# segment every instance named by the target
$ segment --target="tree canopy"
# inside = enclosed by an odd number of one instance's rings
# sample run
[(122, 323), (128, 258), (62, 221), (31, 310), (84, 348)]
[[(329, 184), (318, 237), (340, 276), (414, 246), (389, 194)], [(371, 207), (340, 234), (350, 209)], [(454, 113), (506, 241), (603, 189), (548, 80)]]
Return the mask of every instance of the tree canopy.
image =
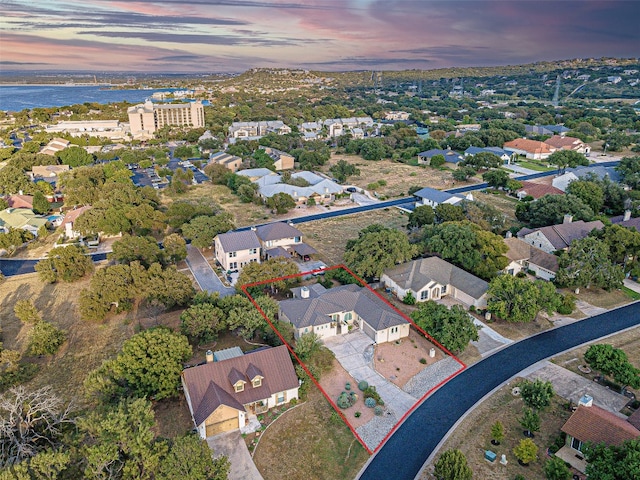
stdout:
[(563, 222), (565, 214), (570, 214), (576, 220), (591, 221), (594, 217), (594, 211), (584, 202), (579, 198), (570, 194), (563, 195), (546, 195), (535, 201), (523, 204), (518, 204), (516, 208), (516, 216), (519, 220), (527, 223), (531, 228), (535, 228), (559, 224)]
[[(236, 283), (236, 287), (241, 293), (241, 287), (247, 284), (266, 281), (264, 282), (268, 282), (260, 286), (250, 287), (251, 294), (258, 294), (267, 287), (274, 293), (279, 290), (285, 290), (299, 280), (297, 276), (300, 272), (297, 265), (292, 259), (278, 257), (272, 258), (261, 263), (251, 262), (243, 268)], [(288, 280), (282, 277), (294, 276)]]
[(407, 235), (403, 232), (375, 224), (362, 230), (357, 239), (348, 241), (344, 257), (346, 263), (357, 275), (365, 277), (380, 277), (385, 270), (395, 265), (412, 259), (416, 252), (416, 247), (410, 244)]
[(589, 166), (589, 160), (582, 154), (575, 151), (562, 149), (556, 151), (549, 156), (547, 160), (549, 164), (558, 166), (558, 173), (563, 174), (567, 167), (572, 168), (579, 166)]
[(459, 450), (451, 450), (451, 449), (444, 452), (437, 460), (434, 467), (434, 475), (439, 480), (471, 480), (473, 476), (473, 472), (467, 462), (465, 455)]
[(194, 218), (182, 226), (183, 235), (190, 240), (193, 245), (199, 248), (203, 248), (212, 246), (215, 236), (233, 229), (235, 226), (232, 215), (226, 212), (211, 216), (199, 216)]
[(98, 393), (106, 399), (114, 399), (129, 396), (141, 398), (146, 397), (158, 400), (177, 395), (183, 363), (191, 357), (192, 350), (186, 337), (163, 327), (157, 327), (136, 334), (124, 343), (121, 351), (115, 359), (106, 361), (96, 370), (91, 373), (85, 383), (85, 387), (91, 392)]
[(461, 307), (456, 305), (449, 309), (445, 305), (439, 304), (433, 301), (428, 301), (419, 304), (417, 309), (411, 313), (412, 320), (441, 344), (450, 351), (454, 353), (460, 353), (466, 348), (470, 341), (478, 341), (478, 327), (474, 324), (473, 320), (467, 312)]
[(485, 279), (491, 278), (508, 265), (508, 259), (503, 255), (509, 250), (501, 237), (488, 231), (482, 230), (479, 226), (467, 221), (462, 222), (449, 222), (425, 227), (423, 237), (424, 249), (426, 253), (436, 254), (460, 267)]
[(489, 285), (487, 305), (488, 310), (496, 316), (509, 322), (531, 322), (541, 310), (546, 310), (550, 314), (561, 305), (562, 300), (552, 283), (539, 280), (532, 282), (525, 278), (521, 278), (510, 275), (499, 275), (491, 280)]
[(594, 237), (587, 237), (583, 239), (573, 241), (568, 251), (562, 253), (559, 260), (559, 269), (555, 279), (558, 285), (570, 287), (594, 287), (609, 290), (622, 287), (624, 275), (622, 267), (613, 263), (609, 257), (609, 250), (605, 242)]
[(626, 441), (620, 446), (608, 446), (603, 443), (592, 445), (587, 445), (584, 451), (587, 463), (586, 472), (589, 478), (613, 480), (625, 480), (631, 478), (637, 478), (640, 470), (640, 440), (635, 439)]
[(71, 245), (66, 247), (57, 247), (50, 250), (46, 258), (38, 262), (35, 266), (36, 271), (44, 282), (49, 283), (54, 283), (58, 281), (73, 282), (83, 277), (87, 274), (93, 272), (94, 268), (91, 257), (87, 256), (84, 248)]

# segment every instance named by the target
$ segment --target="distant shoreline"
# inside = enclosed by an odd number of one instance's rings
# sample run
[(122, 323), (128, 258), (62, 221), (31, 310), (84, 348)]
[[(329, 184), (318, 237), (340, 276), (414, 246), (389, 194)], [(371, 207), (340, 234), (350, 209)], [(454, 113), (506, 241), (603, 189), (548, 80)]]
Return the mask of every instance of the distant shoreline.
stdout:
[[(62, 87), (123, 87), (128, 85), (123, 84), (83, 83), (36, 83), (0, 82), (0, 87), (45, 87), (49, 86)], [(136, 90), (140, 88), (121, 88), (124, 90)]]

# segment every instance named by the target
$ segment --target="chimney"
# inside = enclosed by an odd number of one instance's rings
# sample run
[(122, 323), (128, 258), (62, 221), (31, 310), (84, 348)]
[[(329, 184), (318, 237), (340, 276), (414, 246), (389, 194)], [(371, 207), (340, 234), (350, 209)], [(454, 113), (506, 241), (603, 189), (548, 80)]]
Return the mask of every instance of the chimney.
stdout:
[(505, 238), (512, 238), (513, 235), (511, 231), (510, 230), (506, 232), (506, 234)]
[(593, 403), (593, 397), (587, 394), (584, 394), (580, 399), (578, 403), (579, 407), (581, 405), (587, 407), (591, 407)]
[(214, 362), (214, 355), (212, 351), (211, 350), (207, 350), (206, 353), (206, 361), (207, 363), (211, 363)]
[(572, 223), (573, 217), (571, 214), (565, 214), (563, 218), (563, 224), (567, 224)]
[(630, 220), (631, 216), (631, 210), (627, 209), (624, 212), (623, 221), (627, 221)]
[(23, 190), (19, 190), (18, 194), (22, 196), (23, 194)]
[(250, 230), (255, 232), (257, 229), (255, 226), (252, 226), (250, 229)]
[(300, 294), (301, 298), (306, 299), (310, 298), (309, 297), (309, 289), (307, 286), (303, 286), (300, 290)]

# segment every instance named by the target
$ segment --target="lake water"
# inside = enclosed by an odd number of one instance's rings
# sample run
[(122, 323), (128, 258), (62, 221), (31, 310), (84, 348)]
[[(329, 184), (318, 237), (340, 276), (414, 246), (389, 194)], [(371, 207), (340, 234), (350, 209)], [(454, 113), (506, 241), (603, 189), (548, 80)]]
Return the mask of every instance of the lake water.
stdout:
[(20, 111), (24, 109), (55, 107), (65, 106), (90, 102), (105, 104), (126, 101), (133, 103), (140, 103), (157, 91), (171, 91), (171, 89), (137, 90), (101, 90), (101, 86), (63, 86), (59, 85), (39, 86), (0, 86), (0, 110), (11, 111)]

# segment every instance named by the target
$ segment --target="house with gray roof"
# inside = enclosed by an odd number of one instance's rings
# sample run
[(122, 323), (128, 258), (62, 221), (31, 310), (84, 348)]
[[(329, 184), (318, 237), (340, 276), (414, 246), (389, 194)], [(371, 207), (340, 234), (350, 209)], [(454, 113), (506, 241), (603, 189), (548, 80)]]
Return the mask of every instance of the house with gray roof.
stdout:
[(449, 296), (468, 306), (474, 306), (480, 308), (486, 307), (488, 286), (487, 282), (453, 265), (438, 257), (429, 257), (401, 264), (385, 271), (380, 280), (389, 289), (401, 300), (410, 292), (417, 301), (439, 300), (444, 296)]
[(445, 162), (449, 163), (456, 164), (463, 160), (464, 160), (464, 156), (453, 150), (432, 149), (430, 150), (418, 153), (418, 165), (429, 165), (432, 158), (437, 155), (441, 155), (445, 158)]
[(293, 292), (297, 298), (281, 301), (279, 308), (279, 320), (293, 324), (296, 339), (307, 333), (314, 333), (321, 338), (344, 334), (358, 327), (376, 343), (394, 341), (409, 335), (410, 326), (409, 322), (368, 288), (353, 284), (326, 289), (319, 284), (298, 288)]
[(279, 175), (272, 171), (266, 168), (255, 168), (251, 169), (240, 170), (235, 174), (242, 176), (248, 177), (252, 181), (254, 181), (265, 176), (274, 175)]
[(533, 274), (538, 278), (550, 281), (554, 279), (559, 268), (558, 256), (546, 252), (532, 245), (514, 237), (509, 237), (504, 240), (505, 245), (507, 245), (508, 251), (504, 255), (511, 261), (502, 272), (512, 275), (516, 275), (521, 271), (528, 271)]
[(562, 224), (547, 226), (534, 229), (524, 228), (517, 232), (517, 237), (527, 243), (548, 253), (553, 253), (560, 250), (567, 250), (573, 241), (582, 239), (588, 236), (594, 229), (601, 230), (605, 226), (600, 220), (585, 222), (582, 220), (572, 221), (572, 215), (565, 215), (565, 219)]
[(286, 345), (276, 347), (223, 358), (218, 361), (212, 361), (215, 355), (208, 351), (208, 359), (207, 363), (183, 370), (181, 377), (184, 392), (194, 424), (201, 438), (205, 439), (217, 434), (238, 429), (242, 430), (253, 417), (266, 412), (272, 408), (283, 405), (298, 397), (299, 382)]
[(310, 256), (318, 252), (314, 248), (302, 242), (302, 232), (296, 228), (291, 224), (284, 222), (276, 222), (263, 225), (256, 228), (256, 233), (261, 243), (264, 258), (287, 257), (298, 256), (304, 260), (308, 260)]
[(453, 194), (428, 187), (425, 187), (413, 193), (416, 200), (416, 207), (425, 205), (434, 208), (441, 204), (450, 204), (455, 205), (464, 200), (473, 201), (473, 197), (470, 193), (466, 195), (458, 194)]
[(464, 157), (472, 156), (481, 153), (491, 153), (501, 158), (504, 164), (510, 164), (513, 154), (510, 153), (499, 147), (481, 147), (469, 146), (464, 152)]
[(235, 231), (219, 234), (214, 239), (215, 257), (217, 261), (225, 271), (239, 271), (247, 264), (253, 262), (260, 263), (261, 249), (261, 245), (260, 240), (253, 229), (246, 231)]

